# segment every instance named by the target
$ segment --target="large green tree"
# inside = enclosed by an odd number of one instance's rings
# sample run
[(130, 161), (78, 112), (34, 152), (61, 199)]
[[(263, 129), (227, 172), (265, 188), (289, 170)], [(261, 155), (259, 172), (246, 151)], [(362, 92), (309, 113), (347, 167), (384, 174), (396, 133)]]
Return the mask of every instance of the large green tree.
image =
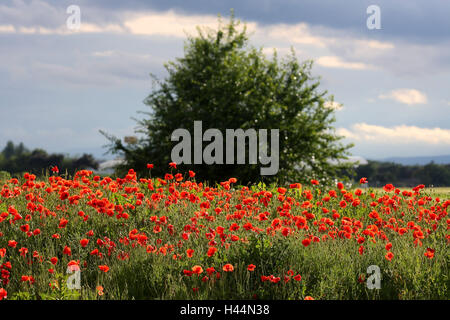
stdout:
[[(261, 50), (250, 46), (246, 28), (232, 16), (229, 23), (224, 25), (220, 19), (218, 29), (214, 30), (198, 28), (198, 36), (189, 36), (185, 45), (184, 56), (164, 65), (169, 75), (161, 81), (153, 76), (156, 85), (144, 102), (152, 109), (142, 113), (147, 117), (137, 121), (138, 140), (129, 139), (125, 141), (104, 133), (111, 142), (110, 151), (124, 155), (126, 162), (120, 169), (133, 168), (142, 172), (146, 170), (146, 163), (155, 163), (155, 174), (164, 174), (168, 169), (168, 164), (171, 160), (171, 150), (177, 143), (170, 140), (174, 129), (185, 128), (193, 135), (194, 120), (202, 121), (203, 132), (209, 128), (218, 128), (225, 135), (225, 129), (279, 129), (279, 173), (274, 176), (260, 176), (260, 164), (233, 165), (219, 164), (182, 165), (182, 169), (193, 169), (199, 178), (211, 181), (221, 181), (230, 177), (236, 177), (243, 183), (265, 180), (273, 180), (302, 182), (312, 178), (329, 180), (337, 177), (343, 168), (348, 168), (347, 158), (350, 145), (343, 145), (331, 126), (335, 120), (333, 114), (334, 110), (326, 106), (333, 98), (319, 88), (319, 81), (311, 75), (312, 61), (299, 62), (294, 53), (283, 59), (279, 59), (274, 51), (274, 57), (268, 60)], [(211, 143), (204, 142), (203, 147)]]

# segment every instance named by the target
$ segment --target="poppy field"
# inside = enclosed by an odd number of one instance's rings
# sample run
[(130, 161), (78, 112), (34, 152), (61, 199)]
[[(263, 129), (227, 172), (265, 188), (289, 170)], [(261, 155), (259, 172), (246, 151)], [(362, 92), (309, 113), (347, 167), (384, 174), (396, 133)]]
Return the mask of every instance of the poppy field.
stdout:
[[(314, 179), (307, 184), (294, 183), (281, 186), (258, 184), (240, 187), (238, 179), (231, 178), (213, 186), (196, 181), (194, 172), (183, 173), (171, 162), (164, 177), (151, 177), (152, 164), (148, 165), (149, 175), (140, 179), (132, 168), (124, 178), (101, 177), (88, 170), (79, 171), (71, 178), (60, 175), (57, 168), (52, 169), (52, 175), (39, 179), (30, 174), (0, 182), (0, 300), (33, 299), (292, 299), (449, 299), (449, 233), (450, 219), (447, 212), (450, 200), (428, 192), (423, 184), (406, 191), (389, 184), (379, 191), (364, 187), (368, 180), (361, 178), (359, 187), (350, 188), (339, 182), (333, 186), (324, 186)], [(370, 287), (372, 274), (366, 270), (371, 266), (379, 268), (379, 288)], [(67, 282), (79, 272), (79, 288), (69, 288)]]

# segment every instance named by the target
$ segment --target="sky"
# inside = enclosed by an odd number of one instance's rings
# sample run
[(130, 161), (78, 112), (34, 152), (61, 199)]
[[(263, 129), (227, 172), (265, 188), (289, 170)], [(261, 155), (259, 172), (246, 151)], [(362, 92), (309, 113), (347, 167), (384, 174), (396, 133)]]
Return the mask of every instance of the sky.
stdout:
[[(151, 73), (162, 79), (167, 75), (163, 64), (182, 56), (187, 34), (196, 36), (196, 26), (216, 28), (218, 13), (226, 21), (232, 7), (237, 18), (245, 22), (250, 33), (250, 43), (271, 57), (275, 48), (280, 57), (294, 49), (299, 61), (313, 59), (313, 75), (321, 79), (321, 89), (333, 95), (335, 103), (328, 106), (336, 109), (336, 133), (345, 137), (344, 142), (354, 142), (351, 154), (368, 159), (442, 155), (450, 154), (450, 1), (440, 0), (345, 0), (279, 0), (219, 1), (209, 0), (187, 1), (101, 0), (97, 1), (75, 0), (1, 0), (0, 5), (0, 149), (9, 140), (23, 143), (29, 148), (43, 148), (50, 152), (62, 152), (74, 155), (89, 152), (100, 158), (112, 158), (104, 155), (106, 140), (99, 130), (121, 137), (134, 134), (139, 111), (150, 111), (142, 102), (152, 90)], [(374, 14), (366, 10), (371, 4), (379, 7), (380, 29), (368, 29), (367, 22)], [(69, 28), (73, 11), (67, 10), (72, 4), (80, 8), (80, 24), (78, 29)]]

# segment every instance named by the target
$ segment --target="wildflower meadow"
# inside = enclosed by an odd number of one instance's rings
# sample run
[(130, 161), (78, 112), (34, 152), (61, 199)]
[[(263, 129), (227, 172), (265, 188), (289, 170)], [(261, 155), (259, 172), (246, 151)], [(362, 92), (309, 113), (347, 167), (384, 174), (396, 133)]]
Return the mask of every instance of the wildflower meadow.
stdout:
[(0, 299), (201, 299), (293, 299), (447, 299), (449, 295), (449, 219), (447, 211), (450, 204), (444, 193), (432, 192), (420, 185), (414, 188), (401, 190), (389, 184), (377, 190), (366, 187), (367, 179), (361, 178), (359, 186), (350, 188), (341, 182), (328, 187), (313, 179), (308, 184), (268, 185), (261, 183), (243, 186), (232, 176), (215, 185), (208, 185), (196, 180), (194, 171), (184, 173), (181, 167), (171, 162), (164, 177), (152, 177), (153, 164), (147, 164), (148, 176), (138, 178), (133, 168), (122, 178), (101, 177), (88, 170), (79, 171), (72, 177), (61, 175), (56, 167), (43, 179), (30, 174), (1, 181), (0, 212)]

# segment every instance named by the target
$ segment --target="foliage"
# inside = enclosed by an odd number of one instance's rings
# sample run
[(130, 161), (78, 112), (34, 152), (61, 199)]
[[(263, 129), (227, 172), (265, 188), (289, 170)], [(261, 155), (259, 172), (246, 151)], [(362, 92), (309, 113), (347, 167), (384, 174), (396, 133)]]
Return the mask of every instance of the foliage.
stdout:
[(48, 154), (45, 150), (39, 149), (29, 150), (21, 143), (16, 147), (12, 141), (8, 141), (8, 143), (0, 154), (0, 179), (2, 176), (2, 172), (13, 174), (19, 174), (27, 171), (35, 174), (42, 175), (46, 169), (56, 166), (62, 172), (67, 172), (69, 174), (74, 174), (76, 170), (92, 168), (93, 169), (98, 169), (98, 163), (91, 154), (84, 154), (80, 157), (76, 158), (67, 157), (62, 154)]
[(373, 187), (378, 187), (390, 183), (400, 186), (409, 186), (411, 187), (422, 183), (428, 186), (450, 186), (450, 164), (436, 164), (432, 162), (426, 165), (404, 165), (387, 162), (371, 161), (369, 160), (367, 164), (358, 166), (355, 170), (358, 177), (367, 177)]
[[(338, 176), (342, 169), (351, 167), (342, 160), (346, 159), (350, 145), (342, 145), (332, 126), (334, 109), (328, 107), (326, 93), (319, 90), (319, 81), (311, 75), (312, 61), (299, 62), (294, 53), (280, 61), (275, 52), (273, 59), (267, 59), (262, 51), (249, 46), (246, 28), (240, 30), (239, 23), (232, 16), (228, 25), (222, 25), (221, 21), (217, 30), (199, 30), (199, 36), (188, 38), (183, 57), (165, 65), (169, 76), (163, 80), (154, 79), (158, 85), (144, 101), (152, 110), (144, 113), (149, 118), (138, 120), (137, 134), (142, 137), (129, 143), (123, 142), (119, 138), (103, 133), (111, 141), (110, 150), (125, 157), (127, 163), (121, 167), (123, 174), (130, 166), (140, 173), (146, 173), (146, 163), (155, 163), (154, 173), (159, 175), (165, 172), (163, 165), (171, 161), (171, 151), (176, 143), (171, 141), (171, 133), (178, 128), (187, 129), (193, 138), (193, 123), (201, 119), (204, 130), (211, 128), (219, 129), (225, 137), (225, 129), (280, 129), (280, 148), (279, 171), (276, 176), (260, 176), (260, 164), (234, 165), (229, 164), (199, 165), (187, 165), (186, 168), (196, 171), (200, 179), (216, 182), (227, 176), (237, 177), (243, 183), (258, 181), (307, 181), (312, 178), (330, 181)], [(249, 143), (246, 139), (246, 151)], [(203, 142), (203, 148), (209, 143)]]

